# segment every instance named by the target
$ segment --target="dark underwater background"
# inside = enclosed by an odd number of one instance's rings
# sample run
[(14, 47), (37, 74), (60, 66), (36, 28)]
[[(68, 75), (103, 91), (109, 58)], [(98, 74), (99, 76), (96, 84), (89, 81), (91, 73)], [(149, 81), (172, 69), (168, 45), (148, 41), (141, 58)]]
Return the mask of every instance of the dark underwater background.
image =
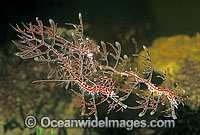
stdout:
[[(84, 0), (16, 0), (18, 1), (3, 0), (0, 5), (0, 15), (1, 19), (0, 24), (0, 134), (11, 135), (34, 135), (39, 126), (34, 129), (29, 129), (24, 127), (24, 120), (26, 116), (33, 115), (39, 118), (43, 116), (49, 116), (55, 119), (77, 119), (84, 118), (80, 115), (80, 111), (76, 106), (75, 96), (71, 91), (66, 89), (55, 83), (31, 84), (35, 80), (44, 79), (50, 69), (48, 65), (35, 62), (34, 60), (23, 60), (14, 55), (17, 51), (16, 46), (10, 41), (18, 39), (16, 31), (11, 28), (10, 24), (14, 25), (23, 22), (28, 23), (30, 22), (35, 23), (35, 18), (39, 17), (45, 25), (49, 25), (48, 19), (53, 19), (61, 29), (65, 27), (65, 22), (79, 23), (78, 17), (78, 13), (82, 13), (84, 26), (84, 34), (92, 39), (98, 44), (102, 41), (113, 43), (118, 40), (122, 45), (122, 54), (132, 55), (138, 48), (138, 53), (142, 53), (142, 45), (146, 45), (149, 48), (156, 70), (161, 70), (165, 67), (169, 68), (170, 78), (172, 84), (178, 83), (186, 92), (184, 93), (190, 97), (184, 106), (180, 106), (176, 113), (178, 118), (176, 122), (175, 128), (135, 128), (131, 131), (121, 128), (84, 128), (86, 129), (76, 128), (44, 129), (46, 135), (51, 129), (58, 135), (102, 135), (100, 134), (109, 135), (114, 134), (127, 135), (135, 135), (139, 134), (148, 135), (196, 135), (200, 134), (200, 52), (200, 37), (198, 32), (200, 32), (200, 0), (132, 0)], [(107, 105), (103, 105), (99, 107), (99, 118), (109, 117), (111, 119), (128, 119), (139, 120), (144, 119), (148, 121), (154, 119), (172, 119), (164, 117), (164, 114), (159, 112), (163, 109), (162, 105), (154, 116), (147, 115), (141, 118), (138, 117), (139, 110), (127, 110), (124, 112), (117, 112), (113, 111), (107, 115)], [(137, 48), (133, 45), (132, 38), (137, 42)], [(126, 102), (136, 102), (134, 98)], [(159, 84), (155, 78), (155, 83)]]

